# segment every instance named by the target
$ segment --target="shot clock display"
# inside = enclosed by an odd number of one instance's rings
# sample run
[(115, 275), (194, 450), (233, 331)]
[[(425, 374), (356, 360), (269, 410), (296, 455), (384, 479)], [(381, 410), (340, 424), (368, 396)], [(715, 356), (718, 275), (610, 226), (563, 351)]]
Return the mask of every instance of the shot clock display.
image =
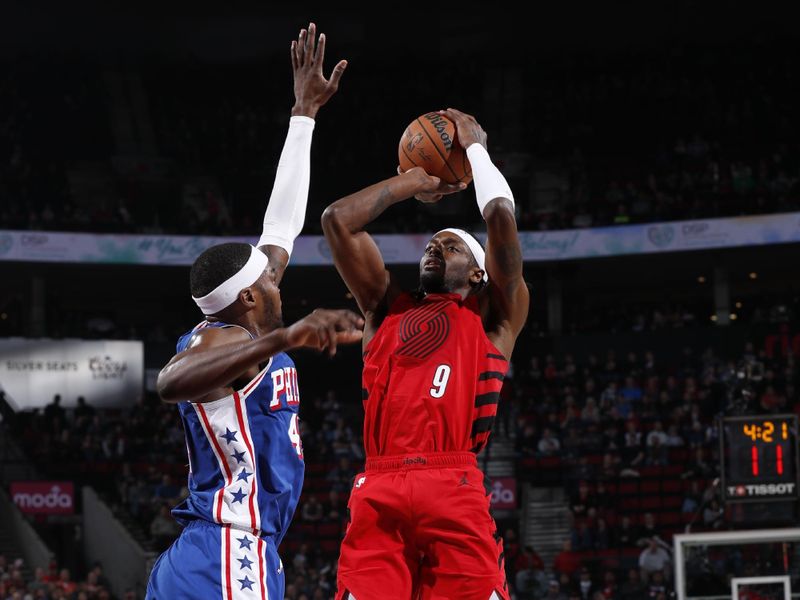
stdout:
[(723, 494), (726, 501), (738, 501), (793, 500), (798, 498), (798, 416), (791, 414), (776, 415), (737, 416), (723, 417), (720, 422), (721, 465)]

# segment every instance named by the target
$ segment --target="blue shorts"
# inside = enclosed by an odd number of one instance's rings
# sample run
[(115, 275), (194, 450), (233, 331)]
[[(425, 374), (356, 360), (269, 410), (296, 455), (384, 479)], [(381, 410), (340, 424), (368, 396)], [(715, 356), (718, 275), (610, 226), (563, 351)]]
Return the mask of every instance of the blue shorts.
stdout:
[(156, 561), (149, 577), (145, 600), (275, 600), (284, 598), (284, 572), (272, 538), (257, 536), (242, 530), (226, 527), (200, 520), (189, 522), (178, 538)]

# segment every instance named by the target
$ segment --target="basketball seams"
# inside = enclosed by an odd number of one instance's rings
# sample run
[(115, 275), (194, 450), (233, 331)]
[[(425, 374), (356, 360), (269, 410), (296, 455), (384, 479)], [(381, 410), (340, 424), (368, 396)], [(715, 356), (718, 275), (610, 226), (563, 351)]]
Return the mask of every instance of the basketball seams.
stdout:
[[(459, 177), (453, 169), (448, 160), (449, 157), (444, 155), (442, 151), (439, 146), (438, 140), (433, 137), (425, 126), (425, 124), (418, 117), (416, 120), (420, 125), (425, 134), (432, 143), (440, 157), (442, 157), (444, 164), (451, 173), (456, 180), (460, 181)], [(454, 131), (455, 134), (455, 128)]]

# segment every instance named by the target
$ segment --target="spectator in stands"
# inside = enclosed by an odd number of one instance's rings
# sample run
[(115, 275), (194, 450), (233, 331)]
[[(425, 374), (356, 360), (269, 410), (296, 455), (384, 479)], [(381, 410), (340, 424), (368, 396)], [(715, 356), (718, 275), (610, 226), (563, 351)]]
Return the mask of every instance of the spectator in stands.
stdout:
[(564, 574), (570, 576), (577, 571), (580, 566), (580, 559), (577, 553), (573, 551), (572, 543), (570, 539), (563, 541), (562, 550), (554, 557), (553, 570), (558, 575)]
[(66, 568), (62, 568), (59, 573), (59, 579), (56, 583), (56, 588), (62, 593), (68, 596), (75, 593), (78, 588), (78, 584), (72, 580), (70, 570)]
[(575, 521), (586, 518), (590, 509), (596, 506), (596, 501), (593, 493), (588, 483), (582, 480), (579, 483), (576, 491), (570, 496), (569, 508), (573, 522)]
[(522, 551), (516, 530), (511, 527), (507, 527), (503, 534), (503, 546), (505, 562), (504, 562), (507, 581), (512, 582), (515, 580), (516, 565), (517, 558), (521, 555)]
[(642, 450), (642, 435), (638, 428), (637, 422), (633, 419), (627, 419), (625, 423), (625, 431), (623, 440), (622, 455), (622, 460), (624, 465), (624, 469), (629, 471), (635, 471), (636, 467), (640, 465), (644, 459), (644, 454)]
[(515, 573), (514, 582), (517, 593), (523, 598), (539, 597), (543, 593), (546, 588), (547, 582), (547, 577), (545, 571), (545, 566), (541, 558), (530, 545), (526, 545), (515, 561)]
[(97, 412), (94, 407), (87, 403), (84, 396), (78, 396), (77, 401), (77, 405), (73, 412), (75, 420), (88, 421), (92, 420)]
[(681, 512), (684, 514), (691, 514), (698, 510), (702, 501), (702, 494), (698, 480), (692, 480), (689, 485), (689, 487), (685, 492), (681, 507)]
[(641, 547), (647, 546), (652, 538), (657, 539), (663, 546), (664, 542), (661, 533), (660, 528), (657, 526), (654, 514), (651, 512), (646, 512), (643, 517), (641, 528), (639, 533), (640, 537), (636, 544)]
[(639, 558), (639, 566), (643, 580), (649, 582), (653, 574), (659, 572), (663, 575), (670, 564), (671, 559), (669, 554), (661, 544), (658, 538), (652, 537), (648, 542), (647, 546), (641, 552)]
[[(349, 456), (345, 455), (341, 455), (336, 467), (329, 472), (326, 478), (332, 489), (342, 493), (347, 493), (351, 489), (356, 472), (352, 466)], [(349, 455), (349, 444), (347, 444), (348, 448)]]
[(533, 423), (526, 422), (522, 428), (522, 432), (518, 434), (515, 441), (515, 447), (516, 451), (519, 456), (535, 456), (537, 453), (537, 434), (536, 429)]
[(594, 547), (594, 538), (587, 519), (579, 519), (573, 526), (571, 530), (571, 545), (574, 550), (579, 551), (592, 550)]
[(687, 469), (681, 473), (681, 478), (688, 479), (707, 479), (713, 477), (716, 472), (715, 467), (706, 460), (706, 451), (701, 445), (693, 449), (693, 462), (690, 462)]
[(647, 597), (647, 587), (641, 578), (640, 571), (635, 568), (628, 569), (628, 576), (625, 582), (620, 587), (619, 593), (620, 593), (619, 600), (640, 600)]
[(48, 431), (55, 433), (61, 429), (65, 424), (65, 411), (61, 404), (61, 394), (55, 394), (51, 403), (46, 405), (43, 412), (45, 421)]
[(705, 526), (710, 529), (720, 529), (724, 523), (724, 516), (725, 512), (718, 499), (715, 496), (705, 507), (703, 511), (703, 522)]
[(559, 439), (554, 434), (551, 428), (548, 427), (543, 430), (542, 436), (537, 446), (539, 454), (545, 457), (557, 455), (559, 453), (561, 446)]
[(321, 521), (324, 515), (324, 509), (322, 505), (315, 494), (309, 494), (302, 507), (301, 514), (302, 519), (307, 522), (317, 522)]
[(172, 542), (173, 542), (180, 532), (180, 527), (171, 515), (170, 508), (170, 504), (165, 502), (161, 506), (158, 512), (151, 522), (149, 531), (156, 545), (158, 551), (162, 552), (167, 549)]
[(324, 518), (328, 521), (339, 521), (344, 518), (346, 510), (346, 502), (338, 491), (331, 489), (328, 494), (324, 512)]
[(591, 600), (597, 590), (587, 566), (582, 566), (579, 573), (577, 588), (580, 600)]
[(666, 466), (668, 463), (668, 447), (661, 442), (662, 437), (654, 437), (647, 447), (646, 452), (646, 457), (644, 463), (649, 466)]
[(173, 481), (171, 475), (167, 473), (162, 475), (160, 484), (155, 487), (153, 493), (153, 502), (160, 504), (163, 502), (173, 505), (179, 500), (181, 490)]
[(623, 515), (618, 525), (613, 531), (613, 536), (612, 540), (613, 546), (618, 548), (635, 547), (640, 537), (640, 529), (634, 525), (629, 515)]
[(666, 579), (666, 569), (653, 571), (647, 585), (647, 597), (650, 598), (667, 600), (669, 589)]
[(593, 548), (597, 550), (604, 550), (610, 547), (610, 535), (605, 517), (597, 517), (594, 528), (592, 532), (593, 542)]
[(567, 595), (561, 591), (561, 587), (560, 583), (558, 579), (551, 579), (548, 584), (547, 591), (544, 597), (547, 600), (568, 600)]
[(666, 446), (670, 448), (680, 447), (684, 446), (684, 440), (679, 433), (677, 424), (671, 424), (668, 428), (667, 433)]

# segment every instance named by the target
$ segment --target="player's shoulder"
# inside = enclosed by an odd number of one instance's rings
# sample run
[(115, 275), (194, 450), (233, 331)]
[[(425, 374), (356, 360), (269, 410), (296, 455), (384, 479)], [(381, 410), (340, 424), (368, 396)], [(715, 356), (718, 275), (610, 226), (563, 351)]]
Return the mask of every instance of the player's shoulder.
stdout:
[(246, 341), (253, 338), (252, 334), (246, 329), (239, 325), (220, 322), (213, 322), (205, 321), (200, 323), (191, 330), (182, 335), (179, 339), (177, 346), (177, 351), (180, 352), (191, 346), (204, 345), (216, 345), (226, 343), (232, 343), (238, 341)]

